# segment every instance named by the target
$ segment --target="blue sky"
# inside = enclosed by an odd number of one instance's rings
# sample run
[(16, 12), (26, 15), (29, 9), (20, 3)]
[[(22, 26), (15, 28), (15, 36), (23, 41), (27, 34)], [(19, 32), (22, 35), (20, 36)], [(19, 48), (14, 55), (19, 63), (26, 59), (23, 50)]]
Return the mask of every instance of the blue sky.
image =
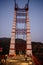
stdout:
[[(30, 21), (30, 25), (31, 31), (30, 29), (31, 33), (31, 41), (39, 42), (43, 42), (43, 0), (30, 0), (29, 5), (29, 12), (28, 12)], [(14, 18), (14, 0), (0, 0), (0, 38), (3, 37), (11, 37), (12, 25)], [(26, 4), (24, 3), (27, 3), (27, 0), (17, 0), (16, 2), (18, 3), (20, 7), (22, 7)]]

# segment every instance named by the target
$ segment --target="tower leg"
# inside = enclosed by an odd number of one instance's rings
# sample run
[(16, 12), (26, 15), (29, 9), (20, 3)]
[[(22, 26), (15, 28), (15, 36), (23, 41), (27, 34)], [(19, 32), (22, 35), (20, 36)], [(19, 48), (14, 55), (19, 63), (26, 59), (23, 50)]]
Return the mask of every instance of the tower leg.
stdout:
[(12, 27), (12, 31), (11, 36), (10, 46), (9, 55), (12, 56), (15, 54), (15, 34), (16, 22), (16, 10), (14, 13), (14, 19)]
[(26, 26), (27, 30), (26, 39), (27, 43), (26, 41), (26, 54), (28, 55), (32, 55), (32, 50), (31, 43), (30, 32), (30, 26), (28, 16), (28, 10), (26, 13), (27, 18), (26, 19)]

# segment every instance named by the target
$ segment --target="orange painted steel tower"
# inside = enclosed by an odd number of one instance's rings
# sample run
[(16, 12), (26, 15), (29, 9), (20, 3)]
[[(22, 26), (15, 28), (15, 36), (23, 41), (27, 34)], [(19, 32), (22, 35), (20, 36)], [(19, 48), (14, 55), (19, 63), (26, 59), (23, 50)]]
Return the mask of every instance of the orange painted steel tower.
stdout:
[[(17, 2), (16, 4), (16, 0), (15, 0), (15, 4), (14, 13), (14, 19), (12, 27), (11, 37), (10, 46), (9, 55), (13, 55), (16, 54), (15, 47), (15, 43), (16, 45), (15, 40), (16, 39), (22, 39), (26, 40), (26, 45), (25, 54), (28, 55), (32, 55), (32, 48), (31, 43), (30, 30), (30, 23), (28, 15), (28, 12), (29, 8), (28, 10), (29, 0), (28, 1), (24, 8), (19, 8)], [(17, 52), (22, 53), (22, 49)]]

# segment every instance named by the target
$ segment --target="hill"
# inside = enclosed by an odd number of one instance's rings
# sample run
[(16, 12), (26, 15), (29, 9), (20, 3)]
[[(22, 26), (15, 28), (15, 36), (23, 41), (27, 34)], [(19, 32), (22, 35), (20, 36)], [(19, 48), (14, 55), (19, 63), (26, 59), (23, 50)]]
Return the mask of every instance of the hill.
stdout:
[[(39, 61), (43, 62), (43, 43), (39, 42), (31, 42), (32, 46), (32, 52), (35, 57), (39, 59)], [(7, 54), (9, 53), (10, 42), (10, 38), (0, 38), (0, 47), (4, 48), (3, 49), (3, 52), (1, 53), (0, 51), (0, 54)], [(15, 43), (16, 41), (16, 45), (19, 44), (20, 46), (24, 44), (25, 46), (26, 42), (27, 41), (20, 39), (16, 39)]]

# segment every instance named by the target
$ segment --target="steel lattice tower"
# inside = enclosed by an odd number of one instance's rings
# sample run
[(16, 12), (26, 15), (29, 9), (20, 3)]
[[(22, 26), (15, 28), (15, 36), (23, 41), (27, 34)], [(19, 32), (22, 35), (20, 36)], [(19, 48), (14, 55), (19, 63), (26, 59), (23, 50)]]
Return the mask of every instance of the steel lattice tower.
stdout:
[[(28, 2), (25, 6), (24, 8), (19, 8), (17, 4), (16, 5), (16, 0), (15, 3), (14, 16), (14, 22), (13, 20), (12, 30), (11, 37), (10, 46), (9, 55), (13, 55), (16, 54), (15, 51), (15, 40), (16, 38), (20, 38), (20, 36), (19, 36), (20, 34), (22, 39), (25, 38), (24, 36), (26, 35), (26, 54), (28, 55), (32, 55), (32, 50), (31, 43), (30, 30), (30, 23), (28, 15), (28, 12), (29, 8), (28, 10), (29, 0), (28, 1)], [(22, 28), (21, 29), (21, 27), (22, 27)], [(23, 35), (23, 38), (22, 37)]]

